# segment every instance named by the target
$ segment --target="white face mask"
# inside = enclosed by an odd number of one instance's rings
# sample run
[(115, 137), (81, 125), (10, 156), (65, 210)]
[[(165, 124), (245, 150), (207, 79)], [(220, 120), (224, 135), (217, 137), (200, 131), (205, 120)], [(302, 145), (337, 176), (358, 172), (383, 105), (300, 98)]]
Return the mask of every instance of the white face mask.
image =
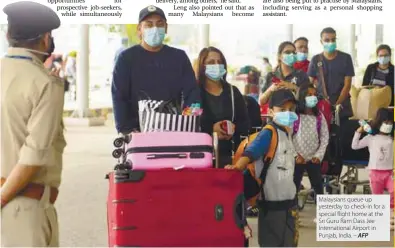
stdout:
[(383, 123), (380, 128), (380, 132), (387, 134), (391, 133), (393, 128), (393, 126), (394, 125), (390, 124)]

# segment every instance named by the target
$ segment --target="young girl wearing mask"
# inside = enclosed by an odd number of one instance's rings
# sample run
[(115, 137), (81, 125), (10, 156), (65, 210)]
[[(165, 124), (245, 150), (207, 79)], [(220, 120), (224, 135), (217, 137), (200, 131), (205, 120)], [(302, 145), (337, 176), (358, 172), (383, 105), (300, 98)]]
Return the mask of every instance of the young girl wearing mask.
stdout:
[(352, 143), (352, 149), (356, 150), (368, 147), (370, 155), (368, 164), (370, 185), (373, 194), (383, 194), (385, 189), (390, 193), (391, 223), (391, 230), (394, 229), (394, 182), (393, 183), (394, 149), (393, 139), (390, 134), (393, 133), (393, 118), (394, 120), (393, 112), (385, 108), (382, 108), (377, 111), (376, 117), (371, 124), (372, 134), (368, 134), (364, 138), (360, 139), (361, 135), (365, 132), (363, 127), (358, 128), (354, 135)]
[(327, 124), (323, 115), (317, 108), (318, 99), (317, 96), (317, 92), (313, 84), (308, 83), (300, 87), (299, 91), (297, 111), (299, 118), (295, 123), (294, 128), (293, 141), (297, 154), (294, 176), (294, 180), (297, 191), (299, 191), (304, 172), (307, 171), (310, 182), (316, 194), (323, 194), (323, 185), (321, 171), (321, 163), (324, 157), (329, 141), (329, 133)]

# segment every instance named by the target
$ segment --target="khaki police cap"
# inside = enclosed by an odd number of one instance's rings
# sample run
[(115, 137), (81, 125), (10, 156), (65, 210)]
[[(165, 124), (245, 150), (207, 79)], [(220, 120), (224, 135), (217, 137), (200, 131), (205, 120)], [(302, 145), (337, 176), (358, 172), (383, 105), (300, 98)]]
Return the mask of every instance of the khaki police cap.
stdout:
[(3, 12), (8, 16), (9, 34), (10, 38), (18, 40), (26, 40), (38, 38), (42, 34), (46, 33), (58, 28), (60, 25), (60, 20), (58, 16), (55, 11), (48, 7), (44, 5), (35, 2), (27, 1), (21, 1), (19, 2), (12, 3), (4, 7)]

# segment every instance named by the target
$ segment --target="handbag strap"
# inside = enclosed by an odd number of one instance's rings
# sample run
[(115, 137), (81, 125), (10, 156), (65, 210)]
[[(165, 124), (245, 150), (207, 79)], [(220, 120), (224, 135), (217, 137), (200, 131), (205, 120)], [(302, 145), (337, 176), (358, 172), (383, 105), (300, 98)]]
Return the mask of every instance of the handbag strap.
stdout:
[(232, 123), (234, 122), (235, 116), (235, 109), (234, 96), (234, 92), (233, 85), (230, 85), (231, 96), (232, 108)]
[(320, 54), (318, 56), (318, 63), (317, 63), (319, 74), (320, 77), (323, 90), (324, 97), (327, 101), (328, 99), (328, 97), (326, 85), (324, 76), (323, 63), (323, 56), (324, 55)]
[(371, 77), (369, 85), (373, 85), (373, 80), (374, 80), (377, 69), (377, 68), (375, 65), (372, 69), (371, 73)]
[[(229, 84), (230, 86), (231, 97), (232, 107), (232, 123), (234, 123), (235, 119), (235, 109), (234, 92), (233, 85)], [(232, 157), (233, 157), (236, 147), (235, 148), (234, 135), (231, 140), (232, 148)]]
[(137, 91), (139, 92), (138, 97), (139, 100), (151, 100), (151, 98), (145, 91), (141, 90)]

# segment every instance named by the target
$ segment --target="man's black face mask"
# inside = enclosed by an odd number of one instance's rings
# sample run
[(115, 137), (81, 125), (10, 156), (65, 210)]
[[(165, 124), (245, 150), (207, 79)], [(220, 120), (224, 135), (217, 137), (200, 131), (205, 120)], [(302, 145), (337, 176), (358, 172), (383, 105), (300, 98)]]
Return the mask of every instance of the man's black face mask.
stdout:
[(49, 48), (46, 52), (49, 54), (44, 56), (44, 61), (42, 62), (44, 62), (51, 56), (55, 49), (55, 46), (53, 37), (50, 37), (50, 44)]

